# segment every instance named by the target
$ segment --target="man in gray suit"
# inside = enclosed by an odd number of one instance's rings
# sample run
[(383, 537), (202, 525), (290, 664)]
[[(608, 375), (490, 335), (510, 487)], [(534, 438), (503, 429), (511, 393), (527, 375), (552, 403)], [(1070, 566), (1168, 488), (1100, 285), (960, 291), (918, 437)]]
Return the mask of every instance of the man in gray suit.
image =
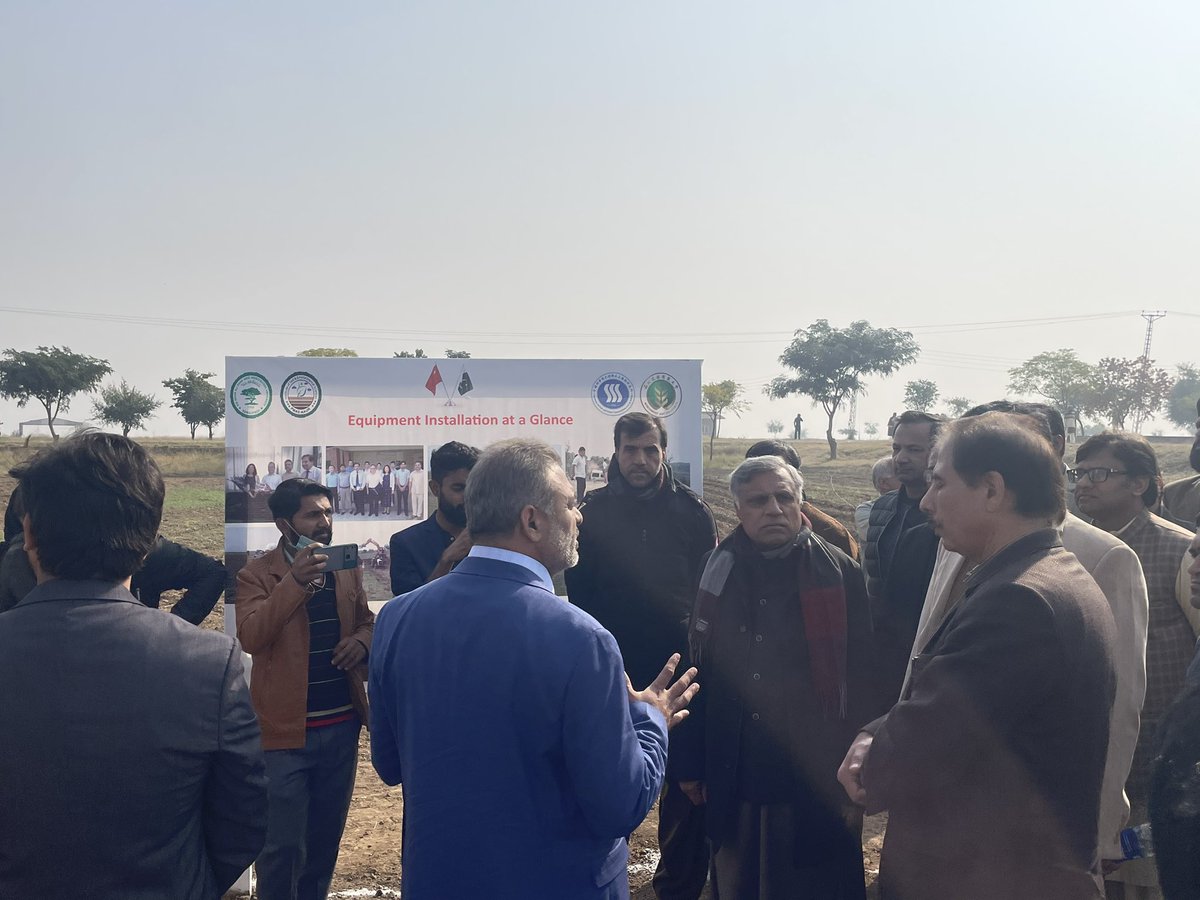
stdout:
[(156, 464), (140, 446), (115, 434), (88, 433), (59, 443), (12, 472), (19, 480), (24, 500), (23, 540), (38, 583), (0, 626), (0, 719), (4, 724), (4, 751), (0, 756), (0, 897), (86, 897), (128, 900), (217, 900), (253, 860), (263, 844), (266, 821), (266, 779), (259, 732), (242, 669), (241, 650), (232, 639), (146, 607), (129, 592), (130, 578), (156, 542), (165, 487)]

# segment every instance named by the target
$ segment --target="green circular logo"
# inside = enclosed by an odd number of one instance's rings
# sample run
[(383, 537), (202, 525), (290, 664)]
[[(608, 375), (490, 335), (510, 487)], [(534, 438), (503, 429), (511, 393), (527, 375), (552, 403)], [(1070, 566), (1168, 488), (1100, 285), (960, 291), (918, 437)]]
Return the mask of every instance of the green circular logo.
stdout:
[(677, 380), (667, 373), (656, 373), (649, 376), (642, 384), (640, 394), (641, 403), (647, 412), (654, 416), (663, 417), (672, 415), (679, 407), (682, 395), (681, 388)]
[(271, 405), (273, 393), (269, 381), (258, 372), (248, 372), (240, 375), (233, 381), (229, 393), (230, 404), (234, 411), (245, 418), (252, 419), (263, 415)]

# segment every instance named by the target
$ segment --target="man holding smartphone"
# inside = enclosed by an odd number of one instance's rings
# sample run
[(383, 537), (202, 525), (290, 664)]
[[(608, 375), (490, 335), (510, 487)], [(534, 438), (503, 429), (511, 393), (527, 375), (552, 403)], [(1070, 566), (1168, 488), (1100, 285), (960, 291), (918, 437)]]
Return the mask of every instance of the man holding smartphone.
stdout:
[(269, 784), (269, 809), (266, 845), (256, 862), (259, 896), (265, 900), (290, 900), (327, 895), (354, 785), (359, 733), (367, 718), (366, 665), (374, 627), (358, 566), (332, 572), (337, 562), (324, 552), (332, 541), (332, 493), (327, 487), (311, 481), (295, 479), (282, 482), (268, 502), (281, 538), (276, 548), (246, 564), (238, 574), (236, 600), (237, 632), (244, 649), (252, 655), (251, 696), (262, 729)]

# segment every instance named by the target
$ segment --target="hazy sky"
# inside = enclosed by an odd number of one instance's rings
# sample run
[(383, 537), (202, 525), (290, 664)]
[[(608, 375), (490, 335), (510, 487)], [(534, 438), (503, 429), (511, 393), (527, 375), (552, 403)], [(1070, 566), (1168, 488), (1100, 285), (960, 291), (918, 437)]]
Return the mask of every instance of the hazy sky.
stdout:
[[(160, 382), (190, 366), (223, 374), (224, 355), (289, 354), (310, 346), (348, 346), (367, 356), (413, 347), (467, 349), (476, 357), (701, 357), (706, 381), (733, 378), (746, 384), (755, 406), (725, 433), (763, 434), (768, 418), (819, 420), (806, 401), (769, 402), (761, 395), (792, 332), (818, 318), (911, 328), (924, 349), (920, 362), (872, 385), (858, 422), (881, 421), (900, 406), (905, 380), (931, 377), (946, 395), (986, 400), (1004, 394), (1006, 370), (1039, 351), (1074, 346), (1085, 359), (1141, 354), (1145, 308), (1173, 311), (1157, 325), (1152, 356), (1165, 366), (1200, 359), (1200, 179), (1200, 8), (1193, 2), (754, 2), (222, 3), (38, 2), (0, 4), (0, 348), (54, 343), (111, 360), (116, 376), (166, 397)], [(0, 401), (4, 433), (41, 411)], [(158, 434), (187, 430), (169, 409), (151, 424)], [(80, 396), (67, 417), (86, 418), (92, 404)], [(1027, 323), (963, 329), (949, 323)]]

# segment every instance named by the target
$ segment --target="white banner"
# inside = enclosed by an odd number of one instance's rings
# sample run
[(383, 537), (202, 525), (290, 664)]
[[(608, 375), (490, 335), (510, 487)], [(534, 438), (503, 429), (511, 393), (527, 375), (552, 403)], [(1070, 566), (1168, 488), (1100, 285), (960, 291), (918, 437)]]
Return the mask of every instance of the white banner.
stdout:
[[(445, 442), (458, 441), (480, 448), (509, 437), (536, 437), (557, 448), (568, 470), (580, 446), (586, 448), (590, 486), (603, 485), (613, 448), (613, 426), (620, 414), (639, 411), (662, 417), (668, 433), (667, 457), (677, 478), (700, 494), (703, 489), (701, 438), (701, 362), (696, 360), (536, 360), (229, 357), (226, 361), (226, 559), (231, 579), (225, 602), (234, 603), (233, 579), (245, 560), (273, 548), (280, 537), (268, 510), (269, 489), (284, 478), (318, 474), (322, 482), (351, 463), (374, 463), (378, 470), (428, 468), (430, 454)], [(381, 501), (364, 512), (339, 508), (334, 518), (334, 543), (357, 543), (370, 600), (390, 599), (387, 550), (391, 535), (420, 521), (401, 508), (394, 495), (380, 491)], [(432, 515), (436, 501), (427, 494), (424, 512)]]

